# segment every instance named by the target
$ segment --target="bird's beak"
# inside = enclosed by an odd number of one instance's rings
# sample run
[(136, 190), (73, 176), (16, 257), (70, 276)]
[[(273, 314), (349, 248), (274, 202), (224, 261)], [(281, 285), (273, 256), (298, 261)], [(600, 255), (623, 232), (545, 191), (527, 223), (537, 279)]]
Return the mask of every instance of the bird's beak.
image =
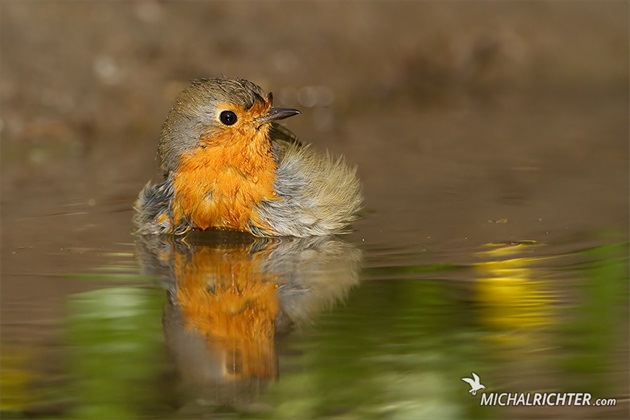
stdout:
[(260, 117), (256, 120), (259, 124), (263, 124), (269, 122), (280, 120), (299, 114), (300, 114), (300, 110), (289, 108), (271, 108), (264, 116)]

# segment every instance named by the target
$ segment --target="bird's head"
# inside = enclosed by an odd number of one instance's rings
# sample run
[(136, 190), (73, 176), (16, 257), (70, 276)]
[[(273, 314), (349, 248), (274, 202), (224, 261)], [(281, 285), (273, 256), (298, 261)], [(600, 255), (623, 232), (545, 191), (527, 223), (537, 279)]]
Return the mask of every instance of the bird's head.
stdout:
[(271, 93), (267, 94), (258, 86), (250, 81), (239, 79), (216, 78), (196, 80), (178, 96), (162, 128), (158, 150), (162, 169), (166, 173), (177, 169), (178, 163), (183, 155), (194, 152), (198, 147), (232, 147), (255, 148), (261, 147), (269, 143), (268, 134), (272, 122), (298, 114), (299, 110), (288, 108), (273, 108), (273, 97)]

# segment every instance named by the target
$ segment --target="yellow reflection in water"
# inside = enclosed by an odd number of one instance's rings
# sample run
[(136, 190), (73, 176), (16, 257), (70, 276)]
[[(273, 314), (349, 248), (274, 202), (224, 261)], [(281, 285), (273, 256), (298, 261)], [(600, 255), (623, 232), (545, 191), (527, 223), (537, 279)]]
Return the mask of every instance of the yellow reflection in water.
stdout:
[(555, 323), (553, 305), (555, 300), (543, 268), (535, 266), (544, 258), (505, 258), (519, 253), (536, 244), (530, 241), (526, 243), (495, 245), (489, 250), (478, 254), (482, 258), (490, 258), (490, 261), (482, 262), (475, 265), (479, 277), (475, 285), (475, 297), (481, 308), (480, 322), (494, 330), (490, 338), (493, 343), (511, 346), (524, 346), (532, 350), (536, 336), (535, 332)]
[(28, 368), (33, 363), (27, 352), (25, 353), (23, 349), (9, 348), (3, 348), (0, 354), (0, 388), (1, 392), (0, 399), (0, 410), (5, 412), (16, 411), (20, 411), (33, 402), (34, 399), (30, 392), (30, 383), (34, 378), (34, 374)]

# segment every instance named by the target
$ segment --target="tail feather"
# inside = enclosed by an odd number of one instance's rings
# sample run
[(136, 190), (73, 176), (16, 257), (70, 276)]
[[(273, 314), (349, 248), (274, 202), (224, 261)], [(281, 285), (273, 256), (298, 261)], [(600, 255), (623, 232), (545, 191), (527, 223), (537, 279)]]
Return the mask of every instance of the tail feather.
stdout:
[(150, 182), (145, 185), (134, 205), (134, 209), (136, 213), (133, 220), (139, 234), (156, 234), (169, 233), (173, 231), (171, 206), (170, 205), (174, 193), (173, 188), (173, 184), (168, 180), (158, 184), (153, 184)]

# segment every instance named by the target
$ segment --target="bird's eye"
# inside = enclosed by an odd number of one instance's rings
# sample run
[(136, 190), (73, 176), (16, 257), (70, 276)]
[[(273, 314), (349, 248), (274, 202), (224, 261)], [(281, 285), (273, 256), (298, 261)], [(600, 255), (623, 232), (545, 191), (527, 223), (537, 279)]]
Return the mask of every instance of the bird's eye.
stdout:
[(237, 115), (232, 111), (222, 111), (219, 116), (220, 121), (225, 125), (229, 126), (235, 124), (237, 120)]

